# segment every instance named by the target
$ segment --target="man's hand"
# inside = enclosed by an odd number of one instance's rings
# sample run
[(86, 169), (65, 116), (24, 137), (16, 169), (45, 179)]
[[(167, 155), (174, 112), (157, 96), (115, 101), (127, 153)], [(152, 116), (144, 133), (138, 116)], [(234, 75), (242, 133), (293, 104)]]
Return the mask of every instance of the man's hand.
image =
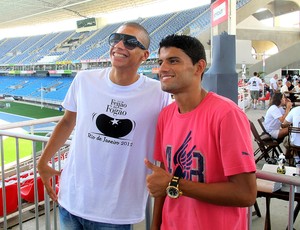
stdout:
[(38, 172), (41, 178), (47, 192), (49, 196), (53, 201), (57, 201), (57, 199), (58, 199), (55, 191), (52, 187), (51, 182), (52, 177), (57, 175), (60, 176), (61, 172), (56, 170), (51, 167), (46, 163), (39, 162), (38, 165)]
[(168, 185), (172, 178), (172, 175), (166, 172), (163, 168), (156, 166), (153, 164), (147, 159), (144, 160), (146, 167), (151, 170), (152, 170), (152, 174), (148, 175), (146, 179), (147, 185), (149, 191), (151, 196), (156, 197), (161, 197), (166, 195), (166, 189)]

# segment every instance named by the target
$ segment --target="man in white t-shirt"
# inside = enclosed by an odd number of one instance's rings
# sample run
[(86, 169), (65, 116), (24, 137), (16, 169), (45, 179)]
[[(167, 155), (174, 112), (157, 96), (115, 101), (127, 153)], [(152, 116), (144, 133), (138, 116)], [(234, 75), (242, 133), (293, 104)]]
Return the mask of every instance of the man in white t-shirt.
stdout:
[[(68, 230), (81, 229), (90, 229), (131, 230), (133, 224), (140, 222), (145, 218), (145, 211), (148, 195), (148, 191), (146, 187), (146, 176), (149, 172), (143, 163), (145, 158), (153, 159), (155, 128), (159, 112), (171, 101), (170, 95), (161, 90), (160, 82), (137, 73), (140, 64), (149, 57), (149, 47), (150, 41), (148, 32), (140, 25), (132, 21), (123, 25), (114, 33), (109, 36), (111, 68), (97, 69), (80, 71), (74, 79), (62, 104), (65, 110), (65, 114), (56, 127), (38, 163), (38, 170), (49, 196), (59, 203), (60, 229)], [(48, 162), (66, 140), (77, 125), (73, 135), (71, 147), (62, 172), (55, 170), (48, 166)], [(50, 180), (55, 175), (61, 175), (58, 198), (51, 185)]]
[(275, 74), (273, 78), (270, 79), (270, 89), (271, 99), (276, 91), (277, 91), (278, 87), (277, 82), (278, 78), (278, 74)]
[(249, 87), (251, 98), (253, 102), (253, 108), (256, 109), (257, 105), (257, 101), (259, 97), (259, 92), (260, 88), (262, 85), (262, 80), (258, 77), (258, 73), (256, 72), (254, 72), (254, 76), (250, 78), (248, 82), (247, 81), (247, 85), (249, 85)]
[[(286, 117), (284, 122), (282, 125), (282, 127), (287, 127), (291, 125), (294, 127), (296, 127), (300, 128), (300, 107), (295, 107), (290, 111)], [(292, 133), (290, 137), (290, 143), (293, 145), (300, 146), (300, 134), (294, 133)], [(289, 148), (289, 146), (285, 144), (286, 149), (287, 147), (287, 151), (286, 156), (289, 152), (288, 146)], [(287, 143), (287, 140), (284, 142)]]

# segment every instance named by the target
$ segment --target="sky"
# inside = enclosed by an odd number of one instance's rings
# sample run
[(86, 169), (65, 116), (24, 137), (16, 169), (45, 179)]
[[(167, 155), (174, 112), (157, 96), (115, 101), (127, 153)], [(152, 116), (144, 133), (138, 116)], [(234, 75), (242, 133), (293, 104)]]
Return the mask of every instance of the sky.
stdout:
[[(136, 19), (140, 17), (145, 18), (147, 17), (165, 14), (172, 12), (198, 7), (203, 5), (210, 4), (210, 0), (172, 0), (160, 0), (155, 3), (129, 9), (125, 10), (120, 10), (113, 12), (109, 14), (92, 15), (97, 18), (100, 17), (110, 23), (116, 23), (122, 21), (126, 21)], [(58, 23), (53, 23), (41, 24), (34, 26), (27, 26), (11, 29), (0, 29), (0, 39), (10, 37), (17, 37), (32, 36), (42, 34), (60, 32), (58, 31), (72, 30), (76, 30), (76, 21), (83, 18), (77, 18), (77, 19), (61, 21)]]

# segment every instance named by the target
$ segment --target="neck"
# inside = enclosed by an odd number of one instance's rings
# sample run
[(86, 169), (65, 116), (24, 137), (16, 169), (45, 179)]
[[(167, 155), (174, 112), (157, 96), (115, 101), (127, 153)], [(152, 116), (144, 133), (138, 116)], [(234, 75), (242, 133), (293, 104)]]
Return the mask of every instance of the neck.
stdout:
[(137, 70), (127, 71), (129, 70), (121, 70), (114, 68), (113, 67), (110, 73), (110, 80), (114, 83), (118, 85), (125, 86), (130, 85), (137, 81), (139, 79), (139, 75), (137, 74)]
[(199, 88), (201, 89), (195, 93), (191, 93), (176, 95), (174, 95), (174, 97), (179, 108), (179, 112), (182, 114), (189, 112), (195, 109), (201, 102), (205, 97), (207, 94), (207, 90), (206, 92), (203, 88)]

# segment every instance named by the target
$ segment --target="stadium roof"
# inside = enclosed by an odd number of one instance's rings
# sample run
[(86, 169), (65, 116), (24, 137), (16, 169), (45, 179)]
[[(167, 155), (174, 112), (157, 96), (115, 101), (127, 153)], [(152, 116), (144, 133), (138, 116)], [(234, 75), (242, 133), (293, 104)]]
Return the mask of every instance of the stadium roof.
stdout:
[(42, 24), (48, 22), (62, 21), (68, 19), (83, 19), (86, 17), (92, 17), (97, 14), (106, 13), (117, 10), (135, 7), (151, 3), (157, 2), (160, 0), (128, 0), (124, 1), (120, 0), (1, 0), (0, 17), (0, 29), (4, 29), (32, 25)]
[[(95, 0), (1, 0), (0, 17), (0, 29), (11, 29), (17, 27), (25, 26), (40, 25), (51, 22), (55, 22), (72, 19), (80, 20), (86, 17), (100, 17), (98, 15), (110, 13), (114, 11), (128, 9), (138, 7), (144, 5), (164, 2), (161, 0)], [(300, 0), (274, 0), (269, 2), (268, 7), (264, 11), (253, 14), (253, 16), (259, 20), (268, 18), (299, 10), (299, 4)], [(206, 0), (206, 4), (211, 1)], [(183, 1), (187, 3), (187, 0)]]

